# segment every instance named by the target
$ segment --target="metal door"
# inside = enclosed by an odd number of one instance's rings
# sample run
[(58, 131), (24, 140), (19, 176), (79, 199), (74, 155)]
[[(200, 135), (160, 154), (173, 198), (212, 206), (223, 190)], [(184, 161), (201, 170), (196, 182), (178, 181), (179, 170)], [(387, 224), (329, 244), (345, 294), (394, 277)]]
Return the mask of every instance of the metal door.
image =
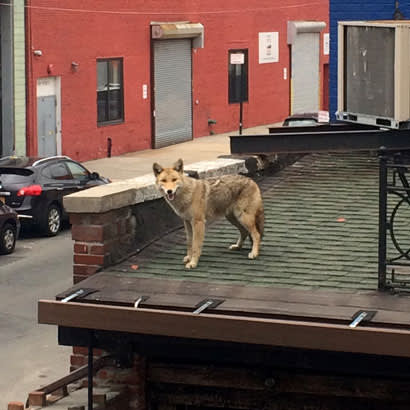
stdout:
[(302, 32), (297, 34), (295, 41), (292, 45), (292, 66), (291, 70), (292, 74), (292, 100), (291, 113), (311, 112), (319, 111), (319, 85), (320, 81), (319, 74), (319, 47), (320, 37), (319, 33), (306, 33)]
[(37, 102), (37, 110), (38, 114), (37, 118), (38, 124), (38, 156), (52, 156), (57, 154), (56, 131), (56, 98), (55, 94), (50, 96), (38, 97)]
[(185, 141), (192, 139), (192, 96), (191, 73), (191, 39), (179, 39), (177, 40), (162, 40), (154, 42), (154, 77), (155, 87), (154, 91), (155, 105), (154, 113), (155, 119), (155, 124), (154, 147), (158, 148)]

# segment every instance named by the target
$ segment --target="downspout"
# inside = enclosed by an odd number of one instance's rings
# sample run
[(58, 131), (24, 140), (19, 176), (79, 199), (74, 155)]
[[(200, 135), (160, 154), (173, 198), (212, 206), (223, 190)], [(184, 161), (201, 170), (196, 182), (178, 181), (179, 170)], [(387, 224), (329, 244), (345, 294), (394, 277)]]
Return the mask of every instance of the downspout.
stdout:
[(31, 0), (25, 0), (26, 37), (26, 80), (26, 114), (27, 118), (26, 125), (26, 155), (36, 155), (34, 139), (35, 134), (34, 129), (34, 111), (35, 107), (34, 103), (35, 99), (33, 86), (34, 82), (33, 65), (33, 56), (32, 49), (33, 51), (32, 30), (32, 15)]
[(395, 10), (393, 15), (393, 19), (396, 20), (404, 20), (405, 18), (405, 17), (401, 11), (400, 12), (399, 5), (399, 1), (396, 0), (395, 3)]

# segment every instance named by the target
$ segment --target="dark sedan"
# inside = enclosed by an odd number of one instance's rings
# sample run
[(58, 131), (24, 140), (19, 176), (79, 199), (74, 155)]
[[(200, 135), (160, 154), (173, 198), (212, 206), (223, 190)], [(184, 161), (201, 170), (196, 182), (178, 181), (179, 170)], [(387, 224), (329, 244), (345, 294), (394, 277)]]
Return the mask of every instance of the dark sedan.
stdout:
[(38, 227), (46, 236), (54, 236), (60, 231), (63, 220), (67, 218), (63, 205), (63, 196), (98, 185), (109, 183), (108, 179), (101, 177), (97, 173), (88, 171), (83, 165), (65, 156), (57, 156), (45, 158), (19, 157), (5, 157), (0, 159), (0, 200), (15, 209), (24, 224), (30, 223)]
[(20, 228), (20, 223), (16, 211), (2, 202), (0, 200), (0, 254), (8, 254), (12, 253), (15, 247), (16, 241), (18, 237)]

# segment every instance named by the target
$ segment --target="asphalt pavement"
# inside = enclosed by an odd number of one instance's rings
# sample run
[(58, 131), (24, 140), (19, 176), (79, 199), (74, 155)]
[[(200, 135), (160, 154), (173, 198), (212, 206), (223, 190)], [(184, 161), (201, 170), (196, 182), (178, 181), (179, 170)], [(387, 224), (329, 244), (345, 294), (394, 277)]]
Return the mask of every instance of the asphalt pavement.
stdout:
[(35, 233), (24, 233), (17, 243), (14, 254), (0, 256), (0, 361), (1, 365), (0, 374), (0, 410), (6, 410), (8, 401), (25, 401), (29, 392), (38, 388), (42, 385), (50, 383), (64, 376), (69, 372), (71, 348), (58, 345), (56, 326), (38, 325), (37, 320), (37, 303), (39, 299), (54, 299), (56, 294), (72, 285), (72, 269), (73, 247), (70, 230), (66, 229), (56, 237), (49, 238), (42, 237)]

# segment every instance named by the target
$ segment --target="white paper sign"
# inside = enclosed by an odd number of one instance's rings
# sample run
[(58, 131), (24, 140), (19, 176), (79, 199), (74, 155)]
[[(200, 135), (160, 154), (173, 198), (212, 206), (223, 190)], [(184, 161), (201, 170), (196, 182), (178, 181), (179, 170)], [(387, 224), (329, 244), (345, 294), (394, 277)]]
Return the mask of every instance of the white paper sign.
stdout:
[(330, 38), (329, 33), (324, 33), (323, 40), (323, 54), (325, 55), (329, 55), (330, 45)]
[(259, 35), (259, 64), (268, 63), (279, 62), (279, 32), (260, 32)]
[(244, 53), (234, 53), (230, 54), (230, 63), (233, 64), (244, 64), (245, 60), (245, 56)]

